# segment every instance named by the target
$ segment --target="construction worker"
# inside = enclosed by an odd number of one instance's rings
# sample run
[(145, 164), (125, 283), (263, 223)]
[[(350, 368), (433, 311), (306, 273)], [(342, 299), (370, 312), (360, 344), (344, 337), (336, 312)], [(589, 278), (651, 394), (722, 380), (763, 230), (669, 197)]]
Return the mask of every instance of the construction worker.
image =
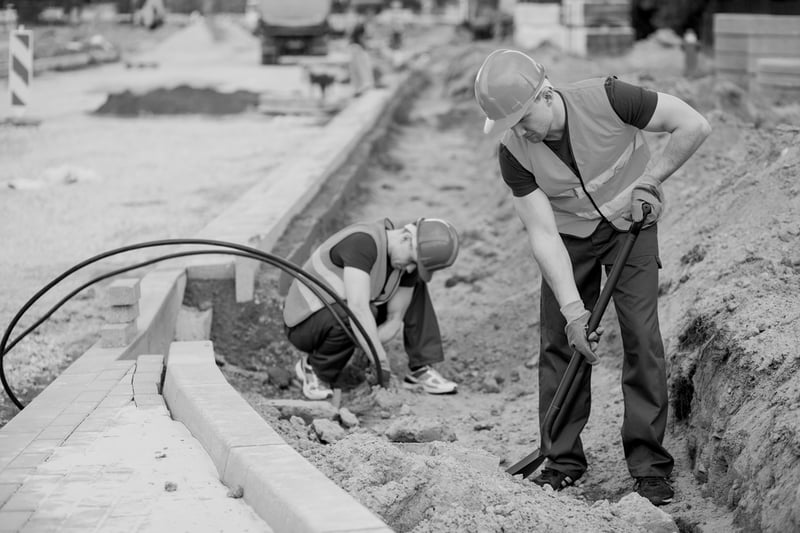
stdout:
[(348, 48), (350, 55), (349, 68), (350, 82), (353, 88), (353, 95), (358, 96), (369, 90), (374, 88), (376, 84), (374, 68), (372, 59), (366, 47), (366, 21), (359, 16), (355, 22), (349, 33), (349, 43)]
[[(376, 350), (382, 368), (384, 383), (388, 383), (391, 377), (390, 365), (384, 345), (402, 329), (404, 345), (410, 370), (402, 384), (407, 388), (416, 388), (432, 394), (456, 393), (457, 384), (443, 377), (431, 366), (444, 358), (440, 330), (426, 284), (435, 271), (451, 266), (457, 257), (459, 246), (457, 233), (451, 224), (441, 219), (421, 218), (396, 230), (389, 219), (350, 225), (331, 236), (312, 252), (302, 269), (323, 281), (341, 297), (363, 327)], [(289, 289), (284, 305), (284, 320), (289, 341), (304, 354), (294, 368), (303, 385), (303, 393), (308, 399), (321, 400), (332, 396), (331, 384), (335, 382), (356, 349), (351, 333), (365, 353), (371, 353), (365, 339), (340, 306), (332, 304), (341, 321), (337, 321), (330, 309), (304, 285), (294, 279)], [(349, 332), (342, 325), (349, 325)]]
[[(600, 292), (601, 266), (609, 269), (632, 221), (643, 220), (643, 203), (652, 206), (613, 294), (624, 350), (622, 377), (624, 416), (621, 432), (629, 473), (636, 479), (634, 489), (657, 506), (671, 502), (675, 494), (668, 480), (675, 462), (663, 445), (668, 406), (664, 353), (657, 312), (659, 256), (656, 226), (665, 202), (661, 184), (691, 156), (710, 133), (709, 123), (686, 103), (673, 96), (625, 83), (613, 77), (591, 79), (555, 88), (548, 79), (543, 66), (522, 52), (502, 49), (489, 54), (479, 69), (475, 82), (476, 100), (486, 116), (484, 132), (502, 134), (498, 154), (501, 176), (512, 192), (515, 209), (526, 229), (542, 277), (541, 296), (539, 383), (539, 419), (541, 424), (575, 348), (592, 364), (599, 363), (595, 351), (602, 330), (587, 332), (589, 316)], [(588, 467), (580, 436), (590, 412), (590, 375), (588, 371), (561, 432), (552, 436), (553, 442), (545, 468), (533, 481), (560, 490), (578, 481)], [(670, 139), (660, 156), (652, 157), (641, 130), (670, 133)]]

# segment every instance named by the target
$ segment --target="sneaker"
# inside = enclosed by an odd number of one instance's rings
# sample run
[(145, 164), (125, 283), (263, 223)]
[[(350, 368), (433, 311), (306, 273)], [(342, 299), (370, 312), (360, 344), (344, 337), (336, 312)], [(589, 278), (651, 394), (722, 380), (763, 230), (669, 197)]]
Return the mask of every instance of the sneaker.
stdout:
[(456, 392), (457, 386), (456, 382), (445, 379), (441, 374), (431, 367), (426, 365), (406, 375), (403, 384), (405, 388), (414, 389), (422, 388), (426, 392), (432, 394), (447, 394)]
[(559, 491), (574, 484), (580, 476), (574, 478), (567, 474), (558, 470), (548, 468), (544, 468), (541, 473), (532, 480), (536, 484), (543, 487), (546, 485), (550, 486), (555, 491)]
[(333, 397), (333, 391), (328, 384), (319, 379), (307, 361), (307, 355), (303, 355), (299, 361), (295, 364), (295, 371), (298, 378), (302, 383), (302, 388), (304, 396), (311, 400), (324, 400)]
[(663, 477), (638, 477), (635, 482), (634, 489), (637, 493), (646, 498), (655, 506), (660, 506), (673, 502), (674, 491), (668, 481)]

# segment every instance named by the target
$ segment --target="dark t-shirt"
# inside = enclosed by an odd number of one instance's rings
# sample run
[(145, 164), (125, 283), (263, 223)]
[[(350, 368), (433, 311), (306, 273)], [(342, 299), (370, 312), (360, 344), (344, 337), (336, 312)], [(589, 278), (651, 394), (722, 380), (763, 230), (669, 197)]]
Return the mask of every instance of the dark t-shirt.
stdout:
[[(356, 232), (346, 237), (331, 249), (330, 256), (333, 263), (339, 267), (353, 267), (369, 273), (377, 260), (378, 252), (376, 243), (368, 233)], [(400, 287), (414, 287), (418, 277), (416, 270), (412, 273), (404, 272), (400, 281)], [(391, 264), (387, 261), (387, 281), (392, 269)]]
[[(605, 90), (612, 107), (623, 122), (642, 129), (649, 123), (656, 108), (658, 97), (656, 92), (621, 81), (613, 77), (608, 77), (605, 82)], [(523, 197), (538, 189), (535, 177), (531, 172), (521, 165), (506, 146), (501, 143), (499, 151), (499, 161), (502, 177), (511, 190), (514, 197)], [(565, 125), (565, 130), (561, 139), (557, 141), (543, 141), (577, 175), (578, 169), (570, 150), (569, 137), (569, 129)]]

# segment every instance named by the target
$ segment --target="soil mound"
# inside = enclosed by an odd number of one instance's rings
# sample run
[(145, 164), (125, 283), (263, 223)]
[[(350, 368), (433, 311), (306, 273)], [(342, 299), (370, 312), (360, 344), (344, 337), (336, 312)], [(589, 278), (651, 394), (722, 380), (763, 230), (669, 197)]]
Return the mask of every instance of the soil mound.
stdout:
[(184, 114), (225, 115), (241, 113), (255, 109), (260, 101), (257, 93), (241, 90), (230, 93), (224, 93), (208, 88), (198, 88), (182, 85), (171, 89), (156, 89), (142, 94), (138, 94), (128, 91), (109, 95), (106, 101), (96, 110), (94, 114), (128, 117), (135, 117), (143, 115), (167, 115)]

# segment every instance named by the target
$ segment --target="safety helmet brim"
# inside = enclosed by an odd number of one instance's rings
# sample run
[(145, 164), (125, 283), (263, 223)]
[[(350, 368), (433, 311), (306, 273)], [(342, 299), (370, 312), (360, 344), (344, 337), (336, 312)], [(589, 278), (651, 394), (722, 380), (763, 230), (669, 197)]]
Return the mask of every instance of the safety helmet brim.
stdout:
[(494, 120), (486, 117), (483, 130), (484, 134), (487, 134), (498, 131), (504, 131), (516, 125), (525, 115), (528, 111), (530, 104), (528, 104), (518, 111), (500, 119)]

